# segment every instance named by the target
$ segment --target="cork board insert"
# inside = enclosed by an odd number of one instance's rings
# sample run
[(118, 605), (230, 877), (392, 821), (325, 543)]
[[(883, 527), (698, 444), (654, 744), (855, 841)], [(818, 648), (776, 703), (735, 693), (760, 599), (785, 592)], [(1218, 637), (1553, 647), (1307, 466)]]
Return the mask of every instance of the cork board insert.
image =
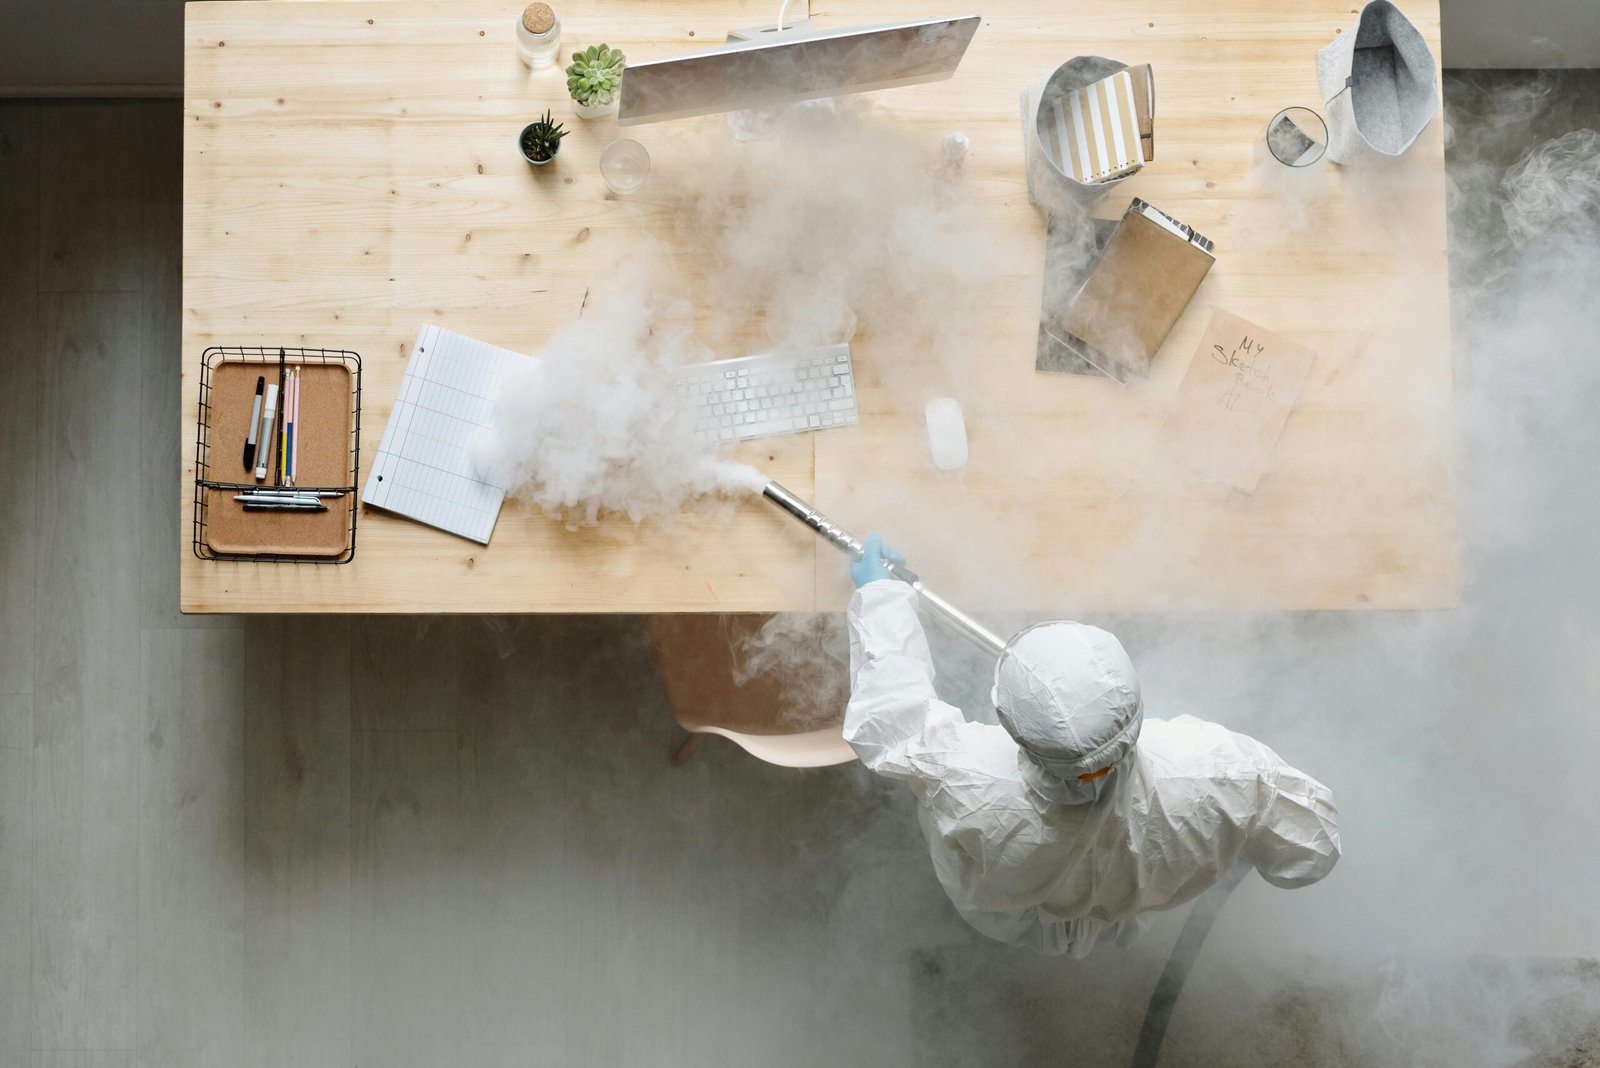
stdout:
[[(243, 504), (232, 499), (240, 490), (205, 487), (206, 527), (205, 542), (212, 551), (222, 554), (275, 554), (333, 558), (348, 550), (354, 492), (325, 500), (327, 512), (246, 512)], [(296, 487), (338, 489), (353, 486), (351, 465), (352, 375), (347, 365), (332, 363), (290, 363), (301, 372), (300, 419), (295, 428), (299, 448)], [(258, 377), (265, 375), (269, 386), (277, 381), (277, 362), (225, 361), (212, 370), (209, 437), (209, 475), (215, 481), (228, 481), (268, 488), (274, 486), (279, 456), (274, 449), (266, 478), (259, 482), (243, 466), (243, 453)]]

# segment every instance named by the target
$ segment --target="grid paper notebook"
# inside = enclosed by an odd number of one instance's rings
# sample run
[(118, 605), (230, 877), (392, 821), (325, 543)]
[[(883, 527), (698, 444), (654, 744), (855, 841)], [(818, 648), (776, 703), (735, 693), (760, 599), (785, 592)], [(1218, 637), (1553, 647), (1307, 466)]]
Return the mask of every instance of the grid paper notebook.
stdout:
[(496, 389), (506, 372), (530, 357), (427, 324), (420, 331), (361, 497), (363, 502), (487, 545), (505, 496), (504, 489), (485, 482), (476, 472), (470, 450), (475, 435), (494, 425)]

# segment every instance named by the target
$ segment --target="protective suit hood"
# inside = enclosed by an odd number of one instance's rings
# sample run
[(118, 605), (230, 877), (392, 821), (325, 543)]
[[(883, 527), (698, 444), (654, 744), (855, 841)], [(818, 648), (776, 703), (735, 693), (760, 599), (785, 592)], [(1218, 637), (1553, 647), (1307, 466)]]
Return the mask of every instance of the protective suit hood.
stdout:
[[(1141, 729), (1143, 706), (1136, 673), (1121, 643), (1110, 633), (1089, 625), (1059, 621), (1029, 627), (1012, 639), (998, 661), (992, 698), (1000, 723), (1023, 751), (1018, 764), (1028, 785), (1048, 799), (1062, 803), (1084, 803), (1099, 797), (1119, 773), (1118, 767), (1134, 750)], [(1111, 767), (1109, 774), (1085, 783), (1080, 776)]]

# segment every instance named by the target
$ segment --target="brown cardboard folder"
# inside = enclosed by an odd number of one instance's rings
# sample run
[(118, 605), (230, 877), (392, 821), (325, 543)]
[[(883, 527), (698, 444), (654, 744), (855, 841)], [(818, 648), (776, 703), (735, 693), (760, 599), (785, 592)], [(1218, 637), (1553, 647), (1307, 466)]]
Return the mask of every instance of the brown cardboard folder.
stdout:
[[(327, 512), (246, 511), (243, 504), (232, 499), (241, 489), (204, 487), (206, 516), (205, 543), (218, 554), (287, 555), (334, 557), (344, 554), (349, 547), (355, 492), (324, 500)], [(300, 446), (296, 482), (297, 488), (348, 488), (355, 482), (351, 468), (352, 374), (342, 363), (289, 363), (301, 372), (300, 422), (295, 429)], [(224, 361), (212, 370), (209, 441), (209, 466), (212, 479), (273, 488), (279, 456), (273, 441), (267, 478), (258, 483), (241, 465), (258, 376), (265, 375), (269, 384), (277, 382), (277, 362)]]
[(1079, 291), (1061, 314), (1057, 324), (1066, 334), (1083, 342), (1081, 354), (1101, 371), (1119, 380), (1148, 373), (1149, 365), (1214, 263), (1212, 254), (1142, 214), (1134, 211), (1125, 214)]

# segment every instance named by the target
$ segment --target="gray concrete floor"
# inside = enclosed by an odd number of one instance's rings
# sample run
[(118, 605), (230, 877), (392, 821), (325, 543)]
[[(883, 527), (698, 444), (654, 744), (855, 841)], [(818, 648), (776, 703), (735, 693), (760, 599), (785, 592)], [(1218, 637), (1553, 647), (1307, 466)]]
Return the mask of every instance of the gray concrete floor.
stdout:
[[(676, 738), (638, 619), (195, 619), (176, 612), (180, 221), (179, 106), (165, 103), (0, 104), (0, 1066), (375, 1065), (1002, 1065), (1127, 1063), (1145, 1003), (1183, 915), (1163, 916), (1141, 946), (1078, 963), (1042, 959), (987, 943), (955, 919), (932, 878), (906, 796), (852, 766), (799, 773), (770, 768), (716, 743), (679, 771), (666, 764)], [(1356, 832), (1395, 813), (1367, 814), (1352, 796), (1346, 860), (1325, 897), (1244, 888), (1225, 913), (1173, 1021), (1165, 1064), (1595, 1064), (1600, 1044), (1593, 885), (1556, 872), (1520, 915), (1557, 932), (1452, 953), (1453, 940), (1371, 947), (1371, 918), (1414, 890), (1413, 918), (1435, 911), (1435, 872), (1409, 870), (1403, 837), (1384, 851)], [(1452, 225), (1484, 214), (1497, 174), (1529, 144), (1594, 119), (1600, 79), (1558, 78), (1536, 112), (1510, 126), (1484, 119), (1514, 75), (1446, 82), (1454, 132)], [(1405, 622), (1299, 618), (1283, 633), (1430, 686), (1427, 647), (1396, 647)], [(1156, 684), (1190, 662), (1161, 654), (1159, 624), (1128, 619), (1129, 644), (1146, 648)], [(1473, 286), (1494, 272), (1473, 252), (1452, 265)], [(1575, 854), (1592, 808), (1562, 815)], [(1239, 693), (1216, 693), (1249, 729), (1254, 713)], [(1526, 613), (1560, 586), (1553, 579), (1520, 595)], [(1329, 741), (1333, 770), (1365, 758)], [(1591, 798), (1577, 776), (1557, 782), (1576, 803)], [(1594, 619), (1584, 615), (1578, 648), (1594, 652)], [(1329, 917), (1321, 939), (1298, 934), (1318, 913)], [(1342, 677), (1340, 701), (1364, 692), (1360, 678)], [(1229, 625), (1260, 636), (1259, 620)]]

